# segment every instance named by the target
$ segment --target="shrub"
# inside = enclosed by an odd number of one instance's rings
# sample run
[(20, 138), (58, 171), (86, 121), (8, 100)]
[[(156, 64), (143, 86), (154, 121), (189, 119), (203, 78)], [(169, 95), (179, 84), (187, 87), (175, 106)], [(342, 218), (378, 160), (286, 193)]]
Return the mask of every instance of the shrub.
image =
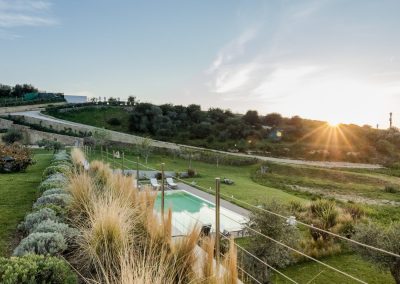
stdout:
[(58, 173), (66, 174), (70, 173), (71, 169), (70, 167), (62, 164), (60, 164), (58, 165), (50, 166), (45, 169), (43, 173), (43, 179), (45, 179), (51, 175)]
[(195, 176), (196, 174), (195, 170), (193, 169), (188, 169), (187, 172), (189, 178), (191, 178)]
[(30, 165), (34, 164), (34, 160), (33, 160), (31, 151), (29, 149), (18, 144), (14, 144), (10, 145), (0, 145), (0, 172), (16, 172), (23, 171)]
[(61, 151), (55, 154), (53, 158), (53, 161), (69, 161), (70, 159), (70, 157), (68, 153), (64, 150), (62, 151)]
[(61, 207), (64, 207), (68, 205), (71, 201), (71, 196), (68, 194), (64, 193), (62, 194), (55, 194), (45, 195), (41, 197), (35, 202), (33, 206), (34, 208), (40, 206), (47, 204), (52, 204), (57, 205)]
[(46, 256), (30, 254), (22, 257), (0, 258), (0, 282), (5, 284), (24, 283), (41, 283), (64, 284), (73, 284), (78, 283), (77, 277), (66, 262), (58, 258)]
[(360, 205), (356, 204), (352, 203), (354, 204), (348, 204), (345, 208), (344, 206), (344, 211), (350, 214), (353, 219), (355, 220), (360, 219), (364, 216), (365, 216), (365, 211)]
[[(290, 246), (295, 248), (298, 246), (299, 232), (298, 227), (286, 224), (282, 218), (261, 210), (255, 209), (250, 216), (249, 226), (269, 237), (280, 241)], [(250, 235), (249, 250), (258, 257), (275, 267), (283, 268), (294, 261), (293, 255), (290, 251), (274, 242), (257, 234)], [(264, 266), (257, 261), (244, 255), (246, 264), (250, 271), (254, 275), (260, 275), (260, 279), (267, 283), (269, 282), (270, 270), (266, 270)], [(288, 215), (285, 209), (285, 206), (275, 201), (263, 205), (264, 209), (286, 216)]]
[(33, 229), (32, 233), (58, 233), (62, 234), (64, 238), (68, 241), (75, 239), (79, 232), (78, 230), (70, 227), (66, 224), (65, 223), (61, 223), (51, 220), (45, 220), (40, 223)]
[(35, 211), (27, 215), (26, 216), (23, 222), (20, 223), (18, 227), (21, 230), (28, 232), (32, 231), (38, 224), (45, 220), (52, 220), (57, 221), (58, 217), (56, 216), (56, 212), (49, 208), (44, 208), (37, 211)]
[(399, 190), (397, 186), (395, 185), (386, 185), (384, 189), (385, 192), (390, 193), (397, 193)]
[(67, 194), (67, 193), (64, 189), (60, 188), (53, 188), (49, 189), (43, 192), (42, 196), (46, 196), (56, 194)]
[(63, 188), (66, 184), (67, 183), (60, 180), (50, 180), (48, 179), (44, 181), (39, 185), (38, 190), (41, 192), (43, 192), (50, 189), (59, 188)]
[(291, 200), (289, 203), (289, 211), (294, 214), (295, 213), (303, 212), (305, 209), (305, 208), (301, 202), (296, 200)]
[(334, 201), (328, 200), (319, 199), (311, 203), (310, 208), (311, 213), (322, 221), (322, 224), (324, 229), (328, 229), (336, 225), (337, 221), (338, 212), (336, 208), (336, 204)]
[(108, 118), (107, 123), (113, 126), (117, 126), (121, 125), (121, 120), (119, 118), (113, 117), (109, 119)]
[(64, 145), (57, 141), (47, 140), (48, 139), (43, 139), (37, 142), (37, 143), (39, 147), (44, 147), (44, 149), (49, 150), (53, 150), (54, 152), (58, 152), (60, 150), (64, 147)]
[(43, 204), (45, 205), (38, 206), (35, 208), (33, 208), (37, 211), (38, 211), (44, 208), (48, 208), (54, 211), (56, 215), (60, 221), (64, 219), (65, 218), (67, 213), (67, 209), (54, 204), (49, 204), (49, 203), (47, 204)]
[[(392, 252), (396, 254), (400, 254), (400, 244), (399, 240), (400, 230), (400, 223), (397, 222), (386, 228), (373, 223), (363, 224), (362, 223), (356, 226), (356, 234), (354, 235), (354, 239), (360, 242)], [(362, 257), (381, 266), (389, 269), (396, 283), (400, 283), (400, 262), (397, 257), (386, 254), (354, 244), (353, 248), (359, 252), (360, 252)]]
[(54, 255), (62, 253), (63, 251), (67, 249), (67, 245), (65, 240), (62, 234), (58, 233), (32, 233), (23, 239), (20, 243), (15, 249), (13, 253), (14, 256), (21, 256), (32, 253), (37, 254), (48, 255), (46, 254)]
[(10, 128), (2, 137), (2, 141), (7, 144), (12, 144), (16, 142), (20, 142), (23, 138), (23, 136), (21, 132), (13, 128)]

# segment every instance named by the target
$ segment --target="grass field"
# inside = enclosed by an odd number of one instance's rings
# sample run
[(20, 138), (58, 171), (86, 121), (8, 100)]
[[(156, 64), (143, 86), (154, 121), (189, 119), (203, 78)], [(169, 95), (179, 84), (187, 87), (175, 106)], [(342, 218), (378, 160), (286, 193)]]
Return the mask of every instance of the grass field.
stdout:
[(34, 159), (38, 162), (34, 165), (29, 167), (26, 172), (9, 174), (0, 174), (0, 256), (5, 256), (9, 255), (13, 248), (14, 243), (13, 239), (15, 236), (17, 224), (22, 220), (28, 211), (30, 211), (33, 203), (37, 198), (37, 187), (41, 180), (43, 170), (49, 165), (52, 155), (44, 151), (35, 151)]

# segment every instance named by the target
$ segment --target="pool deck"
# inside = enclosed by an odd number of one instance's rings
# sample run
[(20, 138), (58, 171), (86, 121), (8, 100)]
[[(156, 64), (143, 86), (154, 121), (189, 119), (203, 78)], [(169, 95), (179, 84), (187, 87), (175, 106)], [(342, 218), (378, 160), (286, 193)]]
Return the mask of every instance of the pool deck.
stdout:
[[(178, 183), (178, 188), (176, 189), (183, 190), (184, 190), (200, 197), (214, 204), (215, 204), (215, 196), (191, 186), (184, 183)], [(232, 211), (245, 217), (248, 218), (251, 212), (239, 206), (232, 203), (221, 198), (220, 202), (221, 206)]]

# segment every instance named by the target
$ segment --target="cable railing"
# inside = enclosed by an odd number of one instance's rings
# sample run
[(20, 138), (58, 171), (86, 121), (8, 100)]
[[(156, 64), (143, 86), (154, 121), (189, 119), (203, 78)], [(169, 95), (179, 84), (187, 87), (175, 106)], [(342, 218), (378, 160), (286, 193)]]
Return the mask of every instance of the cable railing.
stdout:
[[(366, 282), (348, 273), (334, 267), (317, 259), (306, 254), (305, 253), (274, 239), (251, 227), (246, 224), (243, 224), (224, 214), (220, 212), (220, 214), (234, 222), (235, 222), (252, 232), (269, 240), (285, 248), (327, 268), (360, 283), (366, 283)], [(301, 221), (296, 220), (295, 225), (301, 225), (310, 228), (310, 229), (322, 232), (339, 239), (373, 250), (395, 257), (400, 258), (400, 255), (386, 250), (362, 243), (357, 241), (323, 229), (314, 226)], [(288, 220), (289, 217), (280, 214), (255, 205), (234, 197), (233, 195), (229, 196), (223, 193), (219, 194), (227, 200), (235, 201), (257, 210), (263, 211), (267, 213), (283, 219)], [(288, 280), (293, 283), (297, 283), (297, 282), (274, 268), (262, 260), (239, 245), (235, 241), (235, 246), (253, 258)], [(121, 166), (122, 168), (131, 169), (128, 165), (124, 164), (125, 161), (137, 166), (137, 171), (140, 165), (140, 167), (148, 170), (160, 172), (160, 170), (141, 163), (125, 158), (123, 163), (116, 162), (113, 156), (114, 163)], [(213, 195), (216, 193), (210, 189), (198, 185), (194, 185), (178, 177), (175, 177), (176, 180), (200, 189)], [(256, 282), (260, 283), (255, 277), (245, 271), (243, 272)], [(114, 156), (108, 152), (107, 160), (109, 155)], [(190, 217), (195, 218), (185, 212)], [(316, 277), (323, 272), (320, 272)], [(238, 267), (239, 269), (243, 269)]]

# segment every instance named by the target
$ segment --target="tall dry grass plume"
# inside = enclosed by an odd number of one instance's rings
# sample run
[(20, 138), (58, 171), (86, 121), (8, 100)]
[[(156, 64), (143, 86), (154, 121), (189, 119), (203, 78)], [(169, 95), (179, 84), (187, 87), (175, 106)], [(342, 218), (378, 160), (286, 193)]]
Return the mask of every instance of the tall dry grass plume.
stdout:
[(82, 168), (86, 159), (85, 155), (84, 154), (79, 148), (73, 148), (71, 151), (71, 159), (73, 163), (75, 166), (76, 167), (80, 169)]
[(172, 213), (171, 209), (162, 219), (154, 210), (154, 206), (157, 195), (155, 191), (145, 190), (139, 191), (134, 186), (132, 177), (128, 177), (121, 174), (114, 174), (109, 166), (99, 161), (93, 161), (88, 172), (77, 171), (71, 175), (68, 189), (73, 198), (70, 208), (72, 225), (80, 230), (80, 236), (77, 241), (78, 245), (75, 255), (75, 267), (92, 283), (143, 283), (147, 284), (170, 283), (234, 283), (233, 279), (237, 279), (235, 251), (223, 262), (226, 267), (218, 277), (213, 274), (214, 267), (206, 266), (213, 262), (213, 243), (211, 242), (203, 254), (199, 254), (200, 229), (196, 227), (186, 236), (177, 239), (172, 237)]

